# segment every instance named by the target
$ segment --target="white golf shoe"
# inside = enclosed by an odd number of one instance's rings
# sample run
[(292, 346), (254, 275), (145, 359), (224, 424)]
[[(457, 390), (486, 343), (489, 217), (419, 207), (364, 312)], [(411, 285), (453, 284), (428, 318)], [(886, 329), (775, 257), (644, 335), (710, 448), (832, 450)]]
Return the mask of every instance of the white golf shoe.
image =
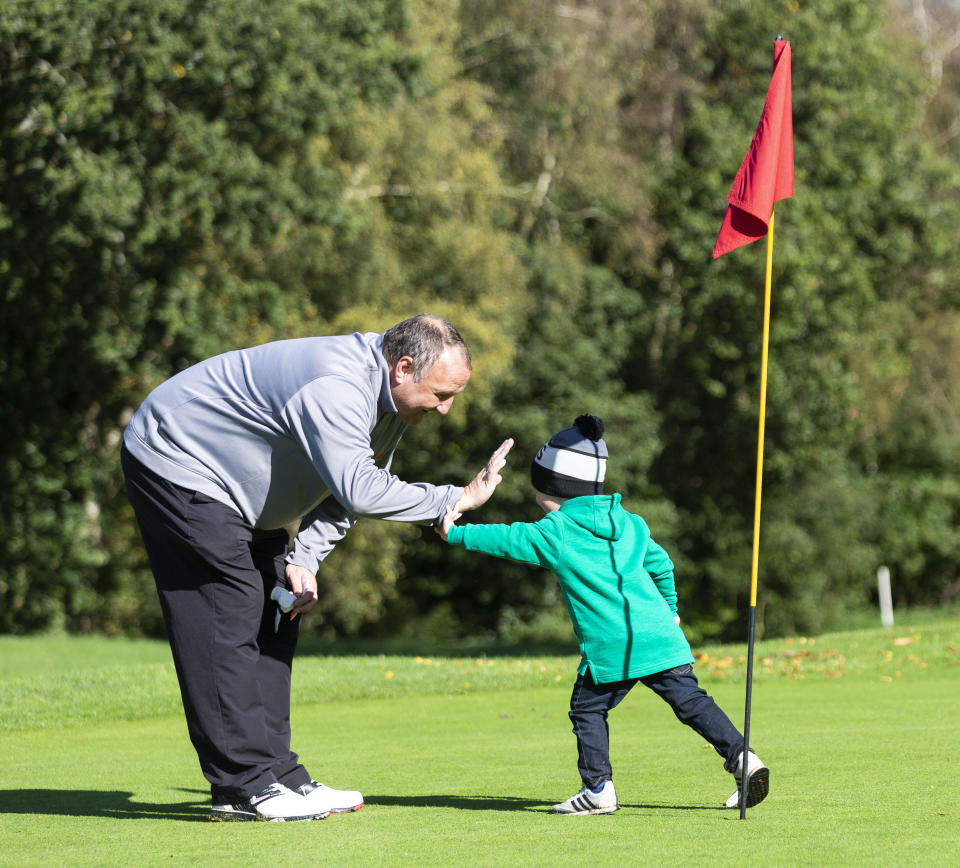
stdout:
[(294, 792), (279, 783), (274, 783), (247, 800), (231, 803), (213, 804), (209, 818), (214, 821), (265, 821), (269, 822), (304, 821), (324, 818), (331, 812), (319, 810), (306, 799), (302, 794)]
[(612, 781), (606, 781), (599, 793), (595, 793), (590, 788), (584, 787), (576, 794), (559, 804), (553, 806), (552, 813), (571, 815), (605, 814), (615, 812), (619, 807), (616, 792)]
[[(746, 801), (746, 807), (750, 808), (762, 801), (769, 794), (770, 775), (769, 770), (757, 756), (752, 751), (748, 751), (747, 758)], [(738, 789), (725, 801), (725, 806), (729, 808), (740, 808), (740, 789), (743, 779), (743, 753), (733, 774), (738, 784)]]
[(363, 807), (363, 795), (357, 791), (345, 791), (332, 788), (316, 781), (312, 780), (298, 788), (297, 792), (302, 795), (315, 810), (325, 812), (325, 815), (332, 813), (346, 813), (355, 811)]

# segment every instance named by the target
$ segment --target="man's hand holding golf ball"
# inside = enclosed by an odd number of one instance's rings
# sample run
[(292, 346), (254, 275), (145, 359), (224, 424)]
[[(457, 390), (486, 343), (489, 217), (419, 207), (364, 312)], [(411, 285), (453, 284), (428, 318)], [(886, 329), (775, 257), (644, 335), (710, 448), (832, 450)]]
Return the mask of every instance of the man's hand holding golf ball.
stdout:
[(285, 570), (285, 577), (291, 591), (297, 599), (290, 609), (290, 617), (292, 618), (313, 608), (318, 603), (317, 583), (316, 576), (306, 568), (293, 564), (287, 564)]

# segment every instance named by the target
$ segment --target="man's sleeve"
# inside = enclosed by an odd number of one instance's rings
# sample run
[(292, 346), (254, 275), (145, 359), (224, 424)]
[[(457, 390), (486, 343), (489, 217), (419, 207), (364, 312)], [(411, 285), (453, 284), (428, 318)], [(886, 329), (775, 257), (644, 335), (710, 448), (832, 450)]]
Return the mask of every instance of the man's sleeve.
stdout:
[[(453, 505), (462, 497), (463, 487), (404, 482), (376, 463), (370, 439), (372, 407), (371, 398), (360, 385), (345, 378), (332, 376), (318, 379), (297, 393), (284, 409), (284, 419), (293, 435), (299, 439), (332, 496), (350, 517), (368, 517), (411, 522), (433, 522), (439, 518), (448, 504)], [(399, 439), (399, 433), (387, 450), (390, 454)]]
[(333, 497), (328, 497), (305, 518), (294, 541), (294, 548), (286, 555), (286, 562), (306, 568), (315, 574), (319, 565), (356, 522)]

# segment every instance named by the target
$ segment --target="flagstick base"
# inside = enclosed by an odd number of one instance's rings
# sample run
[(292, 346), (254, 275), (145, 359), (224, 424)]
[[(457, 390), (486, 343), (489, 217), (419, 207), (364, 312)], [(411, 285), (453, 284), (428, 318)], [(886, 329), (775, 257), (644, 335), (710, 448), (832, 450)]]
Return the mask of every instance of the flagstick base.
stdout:
[(749, 767), (748, 760), (750, 729), (753, 668), (755, 637), (755, 620), (756, 606), (751, 604), (749, 611), (747, 662), (747, 675), (745, 708), (744, 741), (741, 779), (739, 796), (740, 820), (745, 819), (746, 815), (747, 787), (749, 775), (746, 773)]

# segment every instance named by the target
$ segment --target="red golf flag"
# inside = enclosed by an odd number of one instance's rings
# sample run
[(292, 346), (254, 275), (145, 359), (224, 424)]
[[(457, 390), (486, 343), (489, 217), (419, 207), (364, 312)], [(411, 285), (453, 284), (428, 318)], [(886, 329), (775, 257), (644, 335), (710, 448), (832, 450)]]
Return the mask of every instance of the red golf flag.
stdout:
[(794, 171), (792, 117), (791, 50), (789, 41), (777, 39), (774, 43), (773, 71), (761, 118), (749, 149), (739, 169), (727, 199), (729, 204), (713, 252), (713, 259), (765, 236), (775, 201), (794, 196)]

